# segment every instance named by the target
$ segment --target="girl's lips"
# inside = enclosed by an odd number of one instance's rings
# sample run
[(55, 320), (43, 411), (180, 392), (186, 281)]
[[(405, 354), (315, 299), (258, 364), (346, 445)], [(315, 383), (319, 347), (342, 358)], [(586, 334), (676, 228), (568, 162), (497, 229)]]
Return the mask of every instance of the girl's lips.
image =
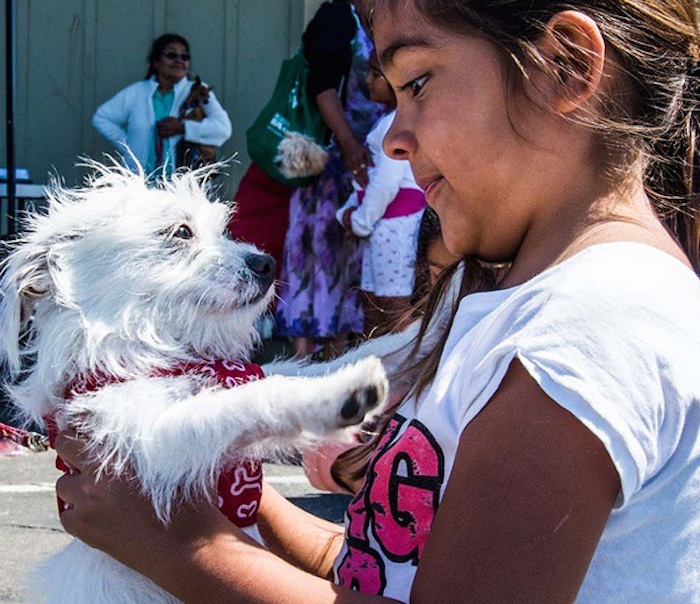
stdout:
[(435, 190), (442, 182), (442, 177), (438, 177), (426, 183), (422, 188), (423, 188), (426, 199), (428, 199)]

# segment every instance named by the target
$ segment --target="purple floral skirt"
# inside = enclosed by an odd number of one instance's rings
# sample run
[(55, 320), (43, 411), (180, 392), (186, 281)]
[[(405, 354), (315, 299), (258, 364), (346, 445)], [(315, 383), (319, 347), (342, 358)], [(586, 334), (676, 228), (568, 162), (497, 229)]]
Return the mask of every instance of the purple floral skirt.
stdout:
[(335, 216), (337, 209), (341, 207), (352, 190), (351, 180), (338, 149), (334, 147), (331, 151), (327, 168), (312, 185), (295, 190), (290, 201), (289, 227), (285, 241), (284, 258), (278, 289), (279, 299), (276, 305), (276, 330), (279, 335), (294, 337), (332, 338), (344, 332), (362, 333), (363, 315), (359, 288), (361, 271), (362, 243), (355, 238), (349, 238)]

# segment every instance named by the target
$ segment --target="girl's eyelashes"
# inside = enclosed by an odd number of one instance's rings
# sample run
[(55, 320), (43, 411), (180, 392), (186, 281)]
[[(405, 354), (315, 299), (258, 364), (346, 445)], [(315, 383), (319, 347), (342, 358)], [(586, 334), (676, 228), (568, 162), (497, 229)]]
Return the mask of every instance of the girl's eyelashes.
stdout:
[(410, 96), (415, 98), (419, 95), (429, 78), (429, 75), (424, 75), (410, 81), (403, 85), (399, 86), (398, 91), (401, 92), (407, 92)]

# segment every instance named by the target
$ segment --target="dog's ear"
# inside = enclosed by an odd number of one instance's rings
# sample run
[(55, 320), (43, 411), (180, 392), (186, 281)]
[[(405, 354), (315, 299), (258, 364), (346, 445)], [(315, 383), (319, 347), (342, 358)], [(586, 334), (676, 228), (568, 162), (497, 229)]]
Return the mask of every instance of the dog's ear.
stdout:
[(16, 376), (21, 371), (21, 343), (31, 318), (36, 302), (51, 290), (51, 271), (49, 265), (49, 246), (26, 242), (14, 248), (3, 263), (0, 279), (0, 355), (12, 377)]

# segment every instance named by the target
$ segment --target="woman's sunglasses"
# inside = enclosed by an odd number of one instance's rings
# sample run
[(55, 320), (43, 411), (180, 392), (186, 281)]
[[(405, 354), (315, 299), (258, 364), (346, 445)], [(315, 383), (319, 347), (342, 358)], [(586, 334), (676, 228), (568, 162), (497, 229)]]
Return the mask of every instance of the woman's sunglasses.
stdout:
[(179, 58), (183, 61), (189, 61), (191, 57), (189, 53), (179, 53), (172, 51), (170, 51), (161, 55), (165, 57), (169, 60), (174, 60)]

